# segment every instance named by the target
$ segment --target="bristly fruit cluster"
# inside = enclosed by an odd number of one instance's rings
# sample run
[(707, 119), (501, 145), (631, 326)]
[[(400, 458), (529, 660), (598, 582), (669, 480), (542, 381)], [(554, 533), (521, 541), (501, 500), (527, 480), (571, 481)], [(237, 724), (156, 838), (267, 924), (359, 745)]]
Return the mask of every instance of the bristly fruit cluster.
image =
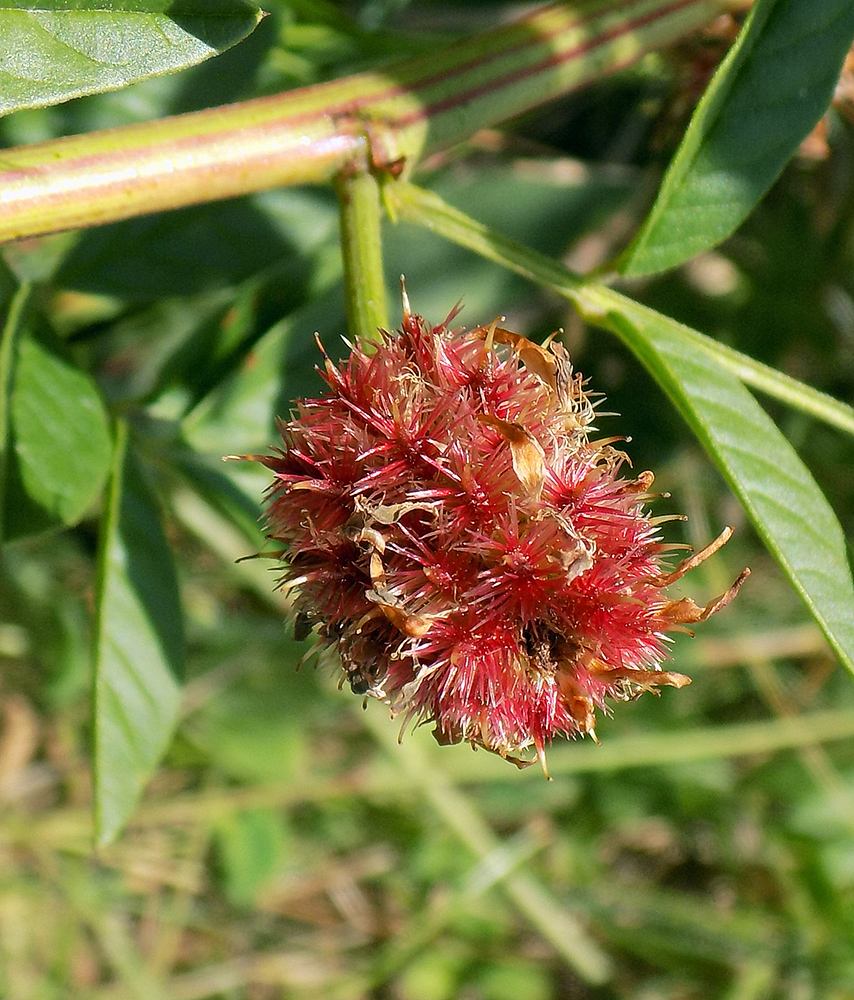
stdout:
[(301, 403), (281, 430), (285, 445), (270, 456), (252, 456), (274, 472), (267, 510), (269, 537), (282, 545), (283, 587), (297, 588), (298, 626), (317, 626), (323, 641), (337, 650), (353, 692), (378, 698), (407, 720), (429, 721), (440, 744), (466, 741), (512, 759), (532, 746), (545, 767), (545, 748), (556, 734), (594, 736), (595, 710), (664, 685), (678, 688), (689, 682), (683, 675), (662, 670), (668, 632), (702, 621), (731, 601), (748, 571), (723, 595), (702, 609), (689, 599), (669, 600), (663, 590), (723, 545), (730, 531), (670, 572), (663, 569), (658, 524), (645, 510), (654, 476), (619, 477), (626, 460), (613, 439), (590, 441), (594, 408), (564, 349), (553, 341), (547, 349), (493, 324), (469, 332), (425, 324), (404, 299), (403, 328), (374, 344), (357, 346), (338, 367), (324, 354), (327, 394)]

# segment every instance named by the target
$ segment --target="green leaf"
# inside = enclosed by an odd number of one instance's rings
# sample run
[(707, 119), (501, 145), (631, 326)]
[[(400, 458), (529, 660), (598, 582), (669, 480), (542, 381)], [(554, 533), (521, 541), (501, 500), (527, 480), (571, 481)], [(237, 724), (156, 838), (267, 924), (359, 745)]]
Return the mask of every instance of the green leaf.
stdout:
[(665, 177), (656, 202), (636, 239), (621, 258), (621, 271), (628, 275), (648, 274), (671, 268), (726, 238), (743, 221), (771, 185), (793, 153), (828, 107), (846, 54), (854, 37), (854, 5), (848, 0), (757, 0), (739, 37), (703, 97)]
[(90, 378), (68, 360), (30, 306), (31, 287), (28, 281), (18, 284), (8, 270), (0, 264), (0, 300), (6, 299), (0, 361), (0, 539), (8, 541), (52, 527), (76, 524), (99, 494), (109, 470), (111, 445), (106, 412), (98, 390)]
[(0, 315), (2, 319), (2, 329), (0, 333), (0, 539), (5, 537), (4, 515), (7, 504), (9, 475), (11, 466), (11, 427), (10, 410), (17, 344), (31, 290), (28, 282), (20, 285), (0, 257)]
[[(313, 335), (314, 331), (339, 331), (345, 328), (343, 302), (340, 287), (334, 287), (340, 272), (340, 255), (336, 254), (336, 260), (330, 264), (329, 272), (317, 281), (312, 302), (296, 310), (269, 329), (256, 344), (241, 366), (221, 382), (182, 422), (182, 433), (188, 445), (201, 453), (221, 458), (225, 449), (232, 453), (247, 453), (266, 449), (276, 438), (276, 419), (288, 413), (294, 399), (322, 391), (323, 384), (315, 370), (319, 354)], [(331, 350), (335, 342), (335, 337), (329, 337)]]
[(790, 444), (741, 382), (683, 331), (682, 325), (607, 288), (590, 286), (573, 296), (584, 317), (617, 333), (659, 381), (712, 457), (749, 514), (754, 525), (808, 607), (843, 664), (854, 675), (854, 591), (845, 538), (837, 518), (814, 479)]
[(74, 97), (117, 89), (153, 76), (174, 72), (202, 61), (234, 45), (253, 30), (262, 15), (256, 6), (246, 0), (0, 0), (0, 114), (62, 102)]
[(97, 842), (103, 845), (113, 840), (128, 817), (165, 750), (178, 717), (184, 650), (182, 617), (174, 565), (157, 510), (132, 451), (128, 449), (126, 428), (119, 426), (109, 499), (104, 518), (99, 570), (95, 648), (95, 825)]
[[(57, 271), (55, 280), (60, 286), (139, 301), (204, 293), (232, 286), (281, 261), (293, 267), (296, 250), (287, 232), (264, 208), (259, 197), (251, 197), (191, 207), (93, 228), (84, 231)], [(289, 191), (281, 193), (317, 225), (319, 212), (313, 192)], [(145, 246), (144, 257), (133, 250)]]
[(10, 540), (52, 527), (76, 524), (101, 492), (109, 470), (112, 447), (106, 411), (98, 390), (90, 378), (46, 342), (25, 329), (18, 340), (10, 404), (10, 448), (4, 518), (4, 539)]

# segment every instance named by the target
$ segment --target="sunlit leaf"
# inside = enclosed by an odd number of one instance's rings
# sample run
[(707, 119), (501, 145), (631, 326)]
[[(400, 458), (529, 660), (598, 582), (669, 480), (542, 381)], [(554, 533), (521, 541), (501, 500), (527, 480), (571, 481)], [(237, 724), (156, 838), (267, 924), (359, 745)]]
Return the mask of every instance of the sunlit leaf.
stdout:
[(172, 556), (161, 527), (158, 511), (120, 424), (108, 504), (105, 512), (99, 570), (95, 656), (95, 817), (97, 842), (103, 844), (113, 840), (126, 820), (166, 748), (178, 716), (184, 649), (181, 609)]
[(54, 104), (83, 95), (116, 89), (152, 76), (173, 72), (198, 63), (230, 47), (251, 32), (261, 17), (258, 8), (247, 0), (0, 0), (0, 115), (20, 109)]
[(848, 0), (756, 0), (742, 33), (703, 97), (665, 177), (656, 202), (641, 231), (623, 256), (621, 270), (630, 276), (651, 273), (673, 267), (726, 238), (746, 218), (829, 105), (846, 54), (854, 37), (854, 5)]

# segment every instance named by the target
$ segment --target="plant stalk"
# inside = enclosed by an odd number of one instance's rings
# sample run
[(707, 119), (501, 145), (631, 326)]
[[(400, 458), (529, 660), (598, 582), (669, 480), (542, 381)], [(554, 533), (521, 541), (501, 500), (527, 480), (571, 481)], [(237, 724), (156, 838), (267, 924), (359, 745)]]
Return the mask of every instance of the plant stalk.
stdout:
[(92, 225), (286, 185), (331, 182), (345, 168), (411, 170), (423, 155), (464, 140), (478, 130), (506, 120), (635, 62), (645, 53), (667, 45), (707, 23), (729, 7), (729, 0), (579, 0), (547, 7), (510, 24), (378, 73), (372, 72), (233, 105), (6, 150), (0, 160), (0, 242)]
[(376, 341), (378, 329), (389, 329), (383, 274), (381, 247), (381, 228), (382, 214), (377, 180), (370, 172), (345, 172), (337, 179), (336, 186), (340, 209), (341, 246), (344, 266), (344, 289), (349, 332), (354, 341)]

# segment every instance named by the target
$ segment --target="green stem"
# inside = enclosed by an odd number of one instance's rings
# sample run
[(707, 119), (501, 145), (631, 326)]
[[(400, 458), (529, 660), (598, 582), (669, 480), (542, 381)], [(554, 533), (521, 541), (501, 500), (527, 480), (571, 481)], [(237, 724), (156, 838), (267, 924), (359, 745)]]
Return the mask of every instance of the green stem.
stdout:
[[(603, 325), (609, 310), (616, 309), (621, 314), (652, 314), (646, 307), (605, 286), (590, 282), (570, 271), (561, 264), (474, 220), (445, 202), (439, 196), (404, 182), (385, 185), (384, 200), (391, 214), (406, 221), (420, 225), (505, 267), (540, 285), (549, 287), (573, 303), (590, 322)], [(854, 434), (854, 408), (673, 320), (666, 321), (678, 329), (679, 335), (715, 357), (727, 369), (748, 385), (790, 406), (849, 434)]]
[(730, 6), (730, 0), (579, 0), (574, 4), (549, 6), (521, 20), (378, 73), (367, 73), (278, 95), (186, 115), (5, 150), (0, 159), (0, 241), (105, 222), (285, 185), (330, 182), (345, 168), (369, 169), (416, 163), (423, 153), (438, 150), (633, 63), (648, 51), (665, 46), (705, 24)]
[(367, 341), (376, 340), (378, 329), (389, 329), (385, 297), (381, 247), (381, 210), (378, 184), (374, 176), (367, 172), (343, 172), (336, 182), (340, 211), (341, 244), (344, 268), (344, 288), (349, 331), (354, 340)]

